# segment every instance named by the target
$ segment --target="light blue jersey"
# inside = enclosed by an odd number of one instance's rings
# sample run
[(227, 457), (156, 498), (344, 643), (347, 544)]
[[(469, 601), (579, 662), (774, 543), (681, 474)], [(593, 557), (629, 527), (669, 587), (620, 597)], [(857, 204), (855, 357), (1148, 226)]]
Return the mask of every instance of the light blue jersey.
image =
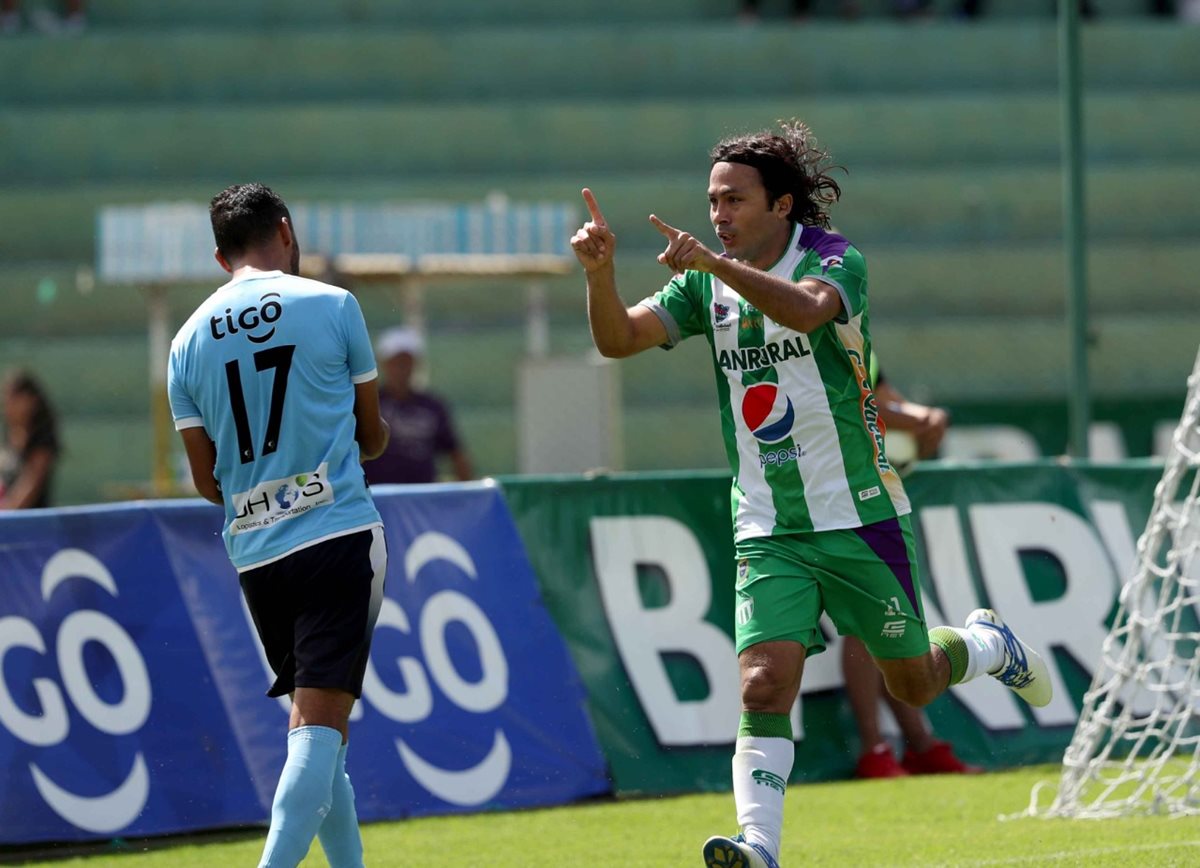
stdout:
[(215, 476), (223, 494), (226, 518), (223, 535), (231, 560), (240, 571), (276, 560), (299, 548), (380, 524), (380, 518), (365, 482), (355, 438), (354, 385), (376, 379), (375, 362), (365, 322), (355, 297), (343, 289), (275, 271), (247, 273), (220, 288), (197, 309), (172, 341), (168, 371), (168, 391), (176, 429), (203, 426), (216, 446)]

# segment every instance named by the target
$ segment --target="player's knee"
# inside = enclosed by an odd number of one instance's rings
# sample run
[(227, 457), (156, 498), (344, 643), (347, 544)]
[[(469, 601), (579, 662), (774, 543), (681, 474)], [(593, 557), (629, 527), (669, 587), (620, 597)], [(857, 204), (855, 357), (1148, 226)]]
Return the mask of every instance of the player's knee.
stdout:
[(792, 688), (791, 679), (784, 674), (768, 666), (756, 666), (745, 669), (742, 674), (741, 695), (743, 708), (748, 711), (775, 712), (782, 706), (786, 711), (791, 705), (789, 693)]
[(927, 705), (937, 697), (939, 691), (933, 683), (914, 679), (896, 679), (895, 681), (887, 680), (887, 689), (892, 696), (901, 702), (915, 708), (921, 708)]

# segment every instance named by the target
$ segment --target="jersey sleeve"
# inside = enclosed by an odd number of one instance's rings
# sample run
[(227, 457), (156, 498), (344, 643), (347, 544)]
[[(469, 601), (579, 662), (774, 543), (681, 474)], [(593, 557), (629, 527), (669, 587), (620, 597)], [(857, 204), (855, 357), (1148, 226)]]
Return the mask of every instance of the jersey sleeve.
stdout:
[(169, 355), (167, 377), (168, 398), (176, 430), (194, 427), (204, 426), (202, 415), (186, 386), (184, 375), (184, 363), (182, 349), (178, 344), (173, 344)]
[(666, 349), (671, 349), (684, 339), (704, 332), (704, 322), (701, 316), (699, 273), (690, 271), (673, 277), (661, 290), (639, 303), (651, 310), (662, 322), (669, 338), (662, 346)]
[(867, 275), (865, 259), (856, 247), (848, 246), (842, 254), (827, 256), (804, 272), (795, 275), (796, 281), (806, 277), (819, 280), (832, 286), (837, 290), (842, 299), (843, 309), (835, 318), (836, 322), (844, 323), (862, 313), (865, 307), (867, 284)]
[(359, 303), (353, 294), (347, 292), (342, 307), (343, 327), (347, 338), (349, 371), (352, 383), (357, 384), (368, 382), (376, 378), (377, 374), (375, 358), (366, 324)]

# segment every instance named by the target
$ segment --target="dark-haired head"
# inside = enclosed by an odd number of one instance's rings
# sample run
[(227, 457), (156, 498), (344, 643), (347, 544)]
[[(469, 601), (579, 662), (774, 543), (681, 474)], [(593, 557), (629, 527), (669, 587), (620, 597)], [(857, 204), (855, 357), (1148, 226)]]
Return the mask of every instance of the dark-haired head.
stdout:
[(787, 216), (792, 222), (829, 228), (828, 207), (840, 198), (840, 187), (828, 173), (837, 167), (832, 164), (828, 153), (820, 148), (810, 130), (803, 122), (794, 119), (779, 122), (779, 132), (767, 130), (722, 139), (712, 150), (710, 156), (713, 165), (722, 162), (742, 164), (757, 169), (768, 197), (768, 208), (785, 195), (792, 195), (792, 206)]
[(10, 431), (20, 428), (26, 436), (31, 432), (38, 432), (57, 444), (57, 425), (56, 414), (44, 388), (31, 372), (19, 368), (5, 376), (3, 389), (5, 422)]
[[(210, 203), (210, 216), (217, 249), (227, 265), (244, 259), (248, 253), (273, 244), (281, 235), (281, 224), (285, 222), (289, 228), (292, 222), (289, 210), (283, 200), (267, 186), (258, 183), (232, 185), (216, 195)], [(289, 255), (290, 272), (298, 274), (299, 258), (299, 247), (295, 245)], [(288, 231), (294, 244), (294, 232)]]

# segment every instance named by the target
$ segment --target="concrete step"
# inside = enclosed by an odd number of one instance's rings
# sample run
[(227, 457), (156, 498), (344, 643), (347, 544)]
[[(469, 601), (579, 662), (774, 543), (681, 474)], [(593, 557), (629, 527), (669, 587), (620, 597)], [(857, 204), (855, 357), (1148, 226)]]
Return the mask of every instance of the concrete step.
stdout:
[[(147, 348), (144, 337), (4, 340), (0, 345), (0, 369), (26, 365), (42, 379), (60, 413), (66, 451), (59, 475), (61, 496), (71, 502), (111, 498), (125, 482), (149, 478), (151, 461)], [(875, 318), (873, 341), (890, 379), (918, 400), (947, 404), (1005, 400), (1059, 399), (1066, 395), (1069, 351), (1063, 317), (1028, 316)], [(715, 379), (708, 344), (696, 338), (669, 352), (653, 350), (617, 363), (626, 425), (626, 466), (632, 469), (718, 466), (723, 459), (715, 410)], [(450, 402), (481, 474), (507, 473), (516, 470), (514, 387), (524, 348), (520, 326), (471, 332), (442, 328), (430, 334), (430, 387)], [(1170, 315), (1095, 316), (1091, 329), (1090, 372), (1094, 396), (1100, 399), (1178, 397), (1195, 356), (1200, 317), (1193, 308)], [(586, 324), (560, 325), (552, 351), (563, 356), (590, 352)]]
[[(545, 174), (706, 170), (708, 152), (717, 139), (731, 132), (760, 129), (789, 114), (801, 114), (836, 161), (854, 171), (975, 168), (1018, 165), (1042, 168), (1060, 161), (1058, 99), (1051, 95), (1010, 95), (982, 101), (976, 97), (863, 97), (849, 102), (840, 99), (712, 101), (681, 100), (606, 102), (555, 101), (440, 104), (347, 104), (127, 107), (35, 109), (6, 108), (0, 112), (0, 184), (81, 184), (114, 181), (178, 181), (216, 177), (331, 177), (363, 180), (391, 177), (466, 176), (481, 180), (500, 173)], [(1086, 154), (1095, 162), (1198, 160), (1197, 92), (1101, 95), (1088, 101)]]
[[(274, 29), (232, 28), (210, 17), (199, 27), (167, 31), (112, 30), (95, 32), (80, 40), (6, 39), (0, 57), (0, 82), (6, 105), (94, 107), (99, 104), (221, 105), (272, 103), (295, 105), (317, 101), (390, 102), (536, 99), (605, 100), (678, 99), (681, 94), (721, 101), (774, 98), (788, 103), (775, 113), (804, 113), (807, 101), (835, 96), (1057, 93), (1058, 83), (1057, 33), (1052, 21), (1012, 23), (990, 18), (971, 26), (945, 21), (902, 27), (889, 22), (817, 23), (803, 27), (735, 27), (727, 21), (646, 23), (505, 22), (490, 26), (457, 23), (452, 29), (377, 25)], [(1085, 28), (1082, 41), (1083, 78), (1091, 93), (1142, 91), (1167, 92), (1200, 88), (1200, 31), (1167, 21), (1125, 20)], [(805, 63), (780, 64), (777, 59), (792, 53), (803, 38)], [(663, 12), (671, 3), (637, 3), (638, 8)], [(738, 56), (735, 64), (711, 62), (726, 53)], [(493, 4), (471, 3), (471, 9), (491, 10)]]
[(547, 0), (521, 0), (515, 3), (480, 3), (469, 0), (444, 0), (438, 4), (415, 0), (307, 0), (303, 4), (284, 0), (257, 0), (251, 4), (238, 0), (178, 0), (167, 5), (151, 0), (108, 0), (87, 11), (98, 27), (164, 26), (169, 27), (256, 27), (284, 29), (300, 26), (343, 26), (347, 24), (407, 26), (526, 23), (559, 20), (584, 24), (601, 20), (615, 20), (624, 22), (690, 20), (706, 15), (730, 17), (730, 6), (721, 0), (657, 0), (652, 4), (638, 0), (609, 0), (602, 15), (596, 8)]
[[(1065, 254), (1058, 243), (1027, 242), (1003, 245), (959, 246), (876, 244), (867, 248), (871, 313), (876, 324), (893, 319), (987, 315), (1063, 316), (1067, 297)], [(146, 329), (146, 291), (133, 286), (99, 286), (84, 292), (75, 269), (51, 264), (0, 268), (0, 338), (23, 337), (50, 339), (95, 336), (142, 336)], [(1147, 241), (1126, 239), (1094, 244), (1089, 255), (1089, 309), (1093, 315), (1168, 314), (1191, 308), (1200, 291), (1200, 250), (1191, 240)], [(440, 282), (426, 285), (421, 302), (431, 328), (465, 333), (489, 329), (508, 329), (521, 334), (527, 321), (529, 281), (489, 278)], [(586, 319), (583, 273), (577, 272), (544, 281), (544, 299), (555, 350), (578, 348), (573, 345), (557, 347), (560, 329), (580, 326)], [(618, 257), (618, 285), (625, 301), (632, 303), (660, 288), (669, 275), (654, 259), (653, 249), (622, 250)], [(407, 301), (401, 286), (363, 284), (356, 289), (369, 325), (375, 331), (404, 320)], [(217, 285), (174, 287), (169, 290), (169, 305), (175, 326)], [(1132, 292), (1130, 282), (1136, 272), (1137, 290)]]
[[(842, 179), (843, 199), (833, 210), (834, 223), (868, 253), (875, 245), (974, 246), (1056, 242), (1062, 233), (1061, 178), (1056, 166), (879, 171), (851, 164), (852, 173)], [(378, 176), (371, 180), (338, 181), (335, 177), (291, 179), (271, 173), (260, 176), (290, 201), (410, 201), (417, 200), (478, 201), (490, 191), (505, 193), (514, 201), (579, 202), (579, 189), (586, 184), (594, 189), (624, 251), (656, 249), (660, 238), (645, 217), (652, 212), (675, 225), (703, 236), (707, 231), (707, 159), (698, 154), (691, 169), (665, 172), (615, 172), (587, 171), (474, 176)], [(55, 187), (20, 185), (0, 186), (0, 261), (10, 264), (41, 262), (90, 263), (94, 261), (95, 214), (102, 205), (176, 200), (206, 201), (232, 178), (255, 177), (233, 171), (214, 180), (189, 182), (137, 182)], [(1089, 235), (1094, 244), (1142, 240), (1181, 241), (1200, 235), (1200, 173), (1195, 162), (1104, 165), (1087, 172)]]
[[(176, 0), (169, 4), (147, 0), (108, 0), (89, 9), (90, 20), (100, 27), (190, 26), (271, 27), (358, 24), (405, 26), (536, 23), (552, 20), (586, 24), (602, 23), (685, 22), (703, 19), (734, 22), (737, 6), (732, 0), (657, 0), (653, 4), (634, 0), (610, 0), (602, 8), (544, 0), (522, 0), (518, 3), (480, 3), (469, 0), (447, 0), (434, 4), (410, 0), (309, 0), (301, 4), (280, 0), (258, 0), (252, 4), (235, 0)], [(988, 4), (986, 20), (1053, 20), (1052, 0), (1005, 0)], [(1145, 0), (1093, 0), (1101, 18), (1142, 17), (1146, 11)], [(765, 0), (760, 5), (763, 20), (758, 26), (789, 26), (790, 0)], [(894, 0), (857, 0), (858, 13), (864, 19), (886, 18), (894, 15)], [(814, 20), (841, 18), (843, 0), (816, 0), (811, 5)], [(931, 11), (947, 18), (959, 8), (958, 0), (933, 0)]]

